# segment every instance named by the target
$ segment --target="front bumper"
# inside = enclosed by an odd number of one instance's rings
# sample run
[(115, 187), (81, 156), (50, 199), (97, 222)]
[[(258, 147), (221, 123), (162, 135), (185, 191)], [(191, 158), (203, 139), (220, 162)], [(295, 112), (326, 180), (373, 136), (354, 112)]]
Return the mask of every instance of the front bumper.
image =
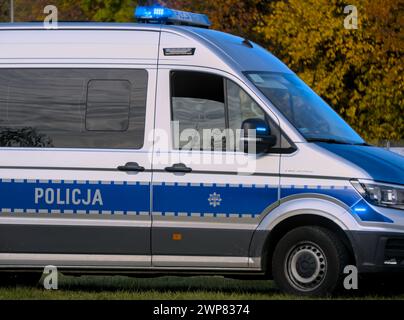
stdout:
[(348, 237), (350, 238), (353, 248), (359, 273), (391, 272), (404, 272), (404, 233), (375, 232), (363, 231), (348, 231)]

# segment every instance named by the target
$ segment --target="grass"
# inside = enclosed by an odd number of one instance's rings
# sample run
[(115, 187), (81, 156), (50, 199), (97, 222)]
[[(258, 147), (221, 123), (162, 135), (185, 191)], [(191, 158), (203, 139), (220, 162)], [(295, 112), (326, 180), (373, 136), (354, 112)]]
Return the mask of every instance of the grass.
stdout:
[[(230, 300), (267, 300), (302, 299), (298, 297), (281, 294), (275, 287), (272, 281), (258, 280), (237, 280), (220, 277), (170, 277), (148, 278), (134, 278), (118, 276), (85, 276), (81, 277), (59, 276), (59, 290), (46, 290), (39, 286), (35, 287), (24, 286), (10, 287), (0, 287), (0, 299), (49, 299), (100, 300), (104, 299), (113, 300), (152, 300), (156, 299), (171, 300), (197, 299)], [(387, 292), (367, 293), (356, 292), (343, 296), (333, 298), (340, 299), (404, 299), (404, 287), (399, 292), (391, 293)]]

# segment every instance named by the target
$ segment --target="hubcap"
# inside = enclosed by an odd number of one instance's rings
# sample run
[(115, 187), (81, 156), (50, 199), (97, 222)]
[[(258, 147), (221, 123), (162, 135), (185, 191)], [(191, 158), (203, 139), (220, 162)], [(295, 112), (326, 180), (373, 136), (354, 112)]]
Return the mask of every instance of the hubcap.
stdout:
[(299, 290), (308, 291), (315, 289), (320, 286), (324, 279), (327, 271), (327, 262), (324, 254), (320, 247), (313, 243), (309, 242), (304, 242), (297, 245), (290, 250), (287, 256), (285, 267), (286, 274), (290, 283)]

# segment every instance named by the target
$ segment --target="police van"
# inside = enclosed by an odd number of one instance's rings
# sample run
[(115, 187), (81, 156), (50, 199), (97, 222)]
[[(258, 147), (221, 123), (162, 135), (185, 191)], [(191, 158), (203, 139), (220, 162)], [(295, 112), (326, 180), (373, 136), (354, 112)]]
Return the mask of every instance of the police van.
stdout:
[(271, 279), (285, 292), (306, 295), (329, 294), (342, 283), (345, 266), (354, 265), (362, 273), (404, 271), (404, 157), (368, 144), (312, 90), (279, 60), (257, 44), (243, 38), (209, 29), (210, 22), (205, 15), (181, 12), (162, 7), (137, 7), (135, 24), (61, 23), (53, 30), (36, 23), (0, 25), (0, 267), (4, 274), (32, 275), (51, 264), (66, 274), (192, 275), (217, 275)]

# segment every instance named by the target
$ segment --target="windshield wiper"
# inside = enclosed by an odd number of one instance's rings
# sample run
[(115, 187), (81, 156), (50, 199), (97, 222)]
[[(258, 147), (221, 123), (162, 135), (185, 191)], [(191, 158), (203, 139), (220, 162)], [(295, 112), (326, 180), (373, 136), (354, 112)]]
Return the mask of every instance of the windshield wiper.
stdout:
[(350, 145), (354, 144), (346, 141), (345, 141), (329, 138), (307, 138), (305, 139), (309, 142), (320, 142), (336, 144), (342, 144)]
[(371, 145), (365, 142), (351, 142), (340, 140), (335, 139), (331, 138), (307, 138), (305, 139), (309, 142), (321, 142), (335, 144), (353, 145), (358, 146), (371, 146)]

